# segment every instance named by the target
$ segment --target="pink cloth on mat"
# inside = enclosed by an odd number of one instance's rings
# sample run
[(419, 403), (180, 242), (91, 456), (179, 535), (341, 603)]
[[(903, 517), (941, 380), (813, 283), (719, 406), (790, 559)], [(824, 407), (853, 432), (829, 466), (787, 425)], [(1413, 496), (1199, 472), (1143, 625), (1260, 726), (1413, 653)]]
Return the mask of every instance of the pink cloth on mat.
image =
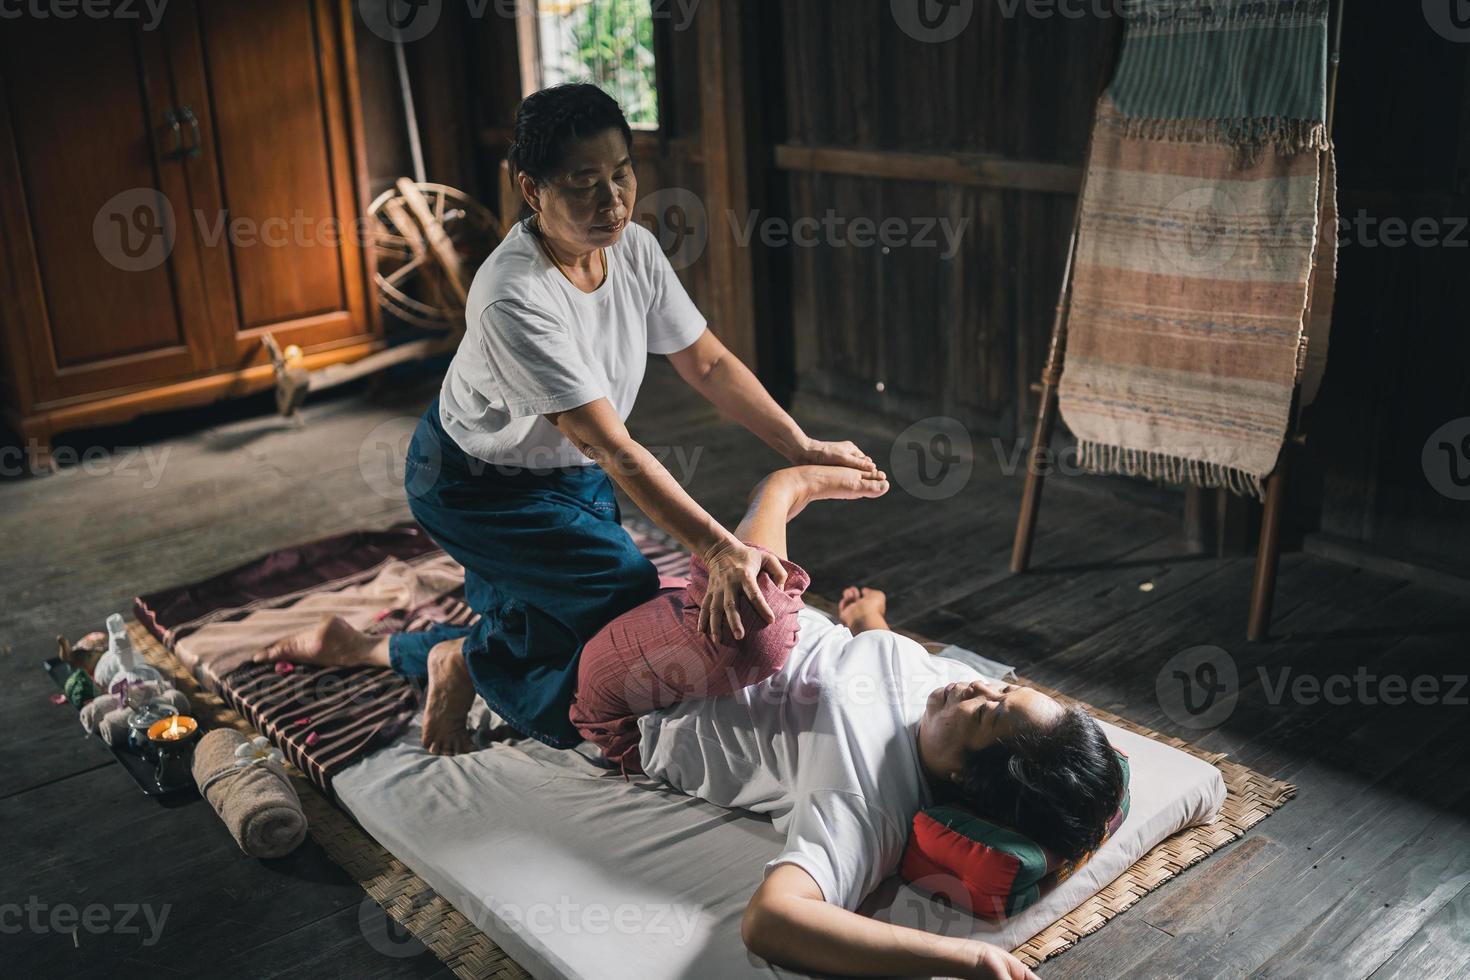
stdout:
[(745, 628), (744, 639), (717, 642), (698, 630), (699, 607), (708, 587), (708, 569), (697, 556), (691, 562), (689, 584), (683, 588), (662, 590), (656, 597), (614, 619), (585, 644), (581, 654), (577, 690), (568, 717), (582, 735), (602, 748), (604, 756), (627, 772), (640, 772), (638, 716), (689, 699), (724, 695), (763, 680), (779, 671), (796, 642), (803, 593), (811, 585), (808, 573), (798, 565), (782, 559), (788, 577), (784, 586), (778, 588), (766, 572), (758, 575), (758, 584), (775, 617), (769, 625), (743, 595), (736, 605)]

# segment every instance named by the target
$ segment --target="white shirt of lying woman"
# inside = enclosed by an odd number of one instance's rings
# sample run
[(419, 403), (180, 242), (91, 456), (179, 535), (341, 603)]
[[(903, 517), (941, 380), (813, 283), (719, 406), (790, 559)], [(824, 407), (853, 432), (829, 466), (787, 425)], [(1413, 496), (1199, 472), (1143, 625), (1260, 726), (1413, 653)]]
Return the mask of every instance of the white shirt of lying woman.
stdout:
[(913, 815), (933, 802), (932, 780), (956, 778), (967, 755), (1004, 737), (1018, 725), (1045, 722), (1063, 707), (1042, 693), (982, 676), (966, 663), (932, 655), (917, 642), (887, 630), (869, 630), (857, 635), (808, 607), (801, 611), (798, 640), (783, 668), (767, 680), (724, 697), (691, 700), (640, 718), (640, 754), (646, 772), (689, 794), (726, 807), (738, 807), (770, 815), (774, 826), (787, 834), (786, 848), (765, 867), (794, 863), (808, 872), (829, 902), (852, 910), (900, 861)]

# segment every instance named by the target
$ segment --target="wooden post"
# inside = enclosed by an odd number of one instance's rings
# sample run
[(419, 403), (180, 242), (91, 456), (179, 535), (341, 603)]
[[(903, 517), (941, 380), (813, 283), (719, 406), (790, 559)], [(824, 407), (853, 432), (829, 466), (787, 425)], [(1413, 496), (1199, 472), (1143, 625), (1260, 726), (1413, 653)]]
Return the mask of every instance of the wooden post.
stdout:
[(1080, 192), (1055, 320), (1041, 383), (1041, 401), (1030, 450), (1027, 455), (1026, 481), (1020, 506), (1010, 568), (1013, 573), (1025, 572), (1029, 566), (1044, 479), (1058, 407), (1057, 387), (1060, 381), (1064, 352), (1071, 284), (1075, 261), (1082, 206)]
[(704, 261), (709, 264), (710, 322), (727, 347), (746, 364), (758, 372), (752, 255), (750, 247), (741, 247), (732, 233), (728, 215), (736, 215), (738, 220), (749, 212), (752, 169), (748, 157), (746, 102), (744, 94), (746, 61), (741, 26), (741, 0), (703, 0), (696, 16), (700, 71), (701, 147), (705, 165), (705, 203), (709, 232)]
[[(1264, 510), (1253, 579), (1247, 635), (1248, 642), (1260, 642), (1268, 637), (1280, 554), (1280, 531), (1285, 503), (1286, 477), (1293, 447), (1303, 440), (1298, 430), (1300, 403), (1300, 385), (1299, 381), (1290, 412), (1291, 423), (1274, 472), (1267, 478)], [(1325, 128), (1330, 146), (1334, 130), (1336, 99), (1340, 69), (1343, 20), (1343, 1), (1334, 0), (1332, 11), (1332, 39), (1329, 50)], [(1330, 150), (1323, 157), (1319, 179), (1318, 215), (1326, 209), (1327, 173)], [(1310, 316), (1310, 307), (1305, 315)]]
[(1260, 541), (1258, 547), (1253, 582), (1247, 635), (1249, 643), (1264, 640), (1269, 631), (1279, 559), (1279, 540), (1281, 520), (1285, 496), (1287, 463), (1289, 442), (1282, 449), (1276, 469), (1266, 481), (1266, 493)]

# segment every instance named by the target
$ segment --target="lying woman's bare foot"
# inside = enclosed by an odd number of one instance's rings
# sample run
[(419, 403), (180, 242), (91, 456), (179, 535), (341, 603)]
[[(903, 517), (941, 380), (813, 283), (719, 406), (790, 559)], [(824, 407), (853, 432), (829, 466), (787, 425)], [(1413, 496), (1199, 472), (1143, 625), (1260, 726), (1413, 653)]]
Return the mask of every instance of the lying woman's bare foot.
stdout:
[(881, 471), (863, 471), (844, 466), (812, 465), (799, 465), (775, 471), (761, 483), (771, 483), (790, 493), (791, 499), (788, 520), (795, 518), (809, 503), (817, 500), (877, 498), (887, 493), (889, 486), (886, 474)]
[(371, 636), (355, 628), (340, 616), (325, 617), (318, 626), (277, 641), (251, 658), (255, 663), (267, 663), (283, 660), (324, 667), (389, 666), (388, 649), (388, 638)]
[(438, 755), (452, 755), (472, 750), (473, 746), (467, 726), (467, 718), (474, 701), (475, 691), (462, 651), (463, 638), (438, 643), (431, 649), (428, 659), (428, 682), (422, 726), (422, 745), (432, 753)]
[(849, 586), (843, 592), (838, 609), (839, 620), (855, 634), (874, 629), (888, 629), (886, 618), (886, 593), (873, 588)]

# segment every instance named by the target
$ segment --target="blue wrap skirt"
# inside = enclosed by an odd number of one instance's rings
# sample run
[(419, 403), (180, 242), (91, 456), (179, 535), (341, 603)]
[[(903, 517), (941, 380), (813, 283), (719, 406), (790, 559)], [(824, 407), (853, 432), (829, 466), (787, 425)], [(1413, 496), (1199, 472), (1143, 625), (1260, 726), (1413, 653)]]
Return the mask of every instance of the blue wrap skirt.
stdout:
[(582, 646), (608, 621), (656, 595), (659, 574), (621, 526), (619, 508), (609, 477), (596, 465), (535, 471), (497, 466), (466, 454), (442, 428), (437, 397), (419, 421), (405, 460), (405, 486), (413, 516), (429, 535), (465, 569), (465, 601), (480, 617), (470, 627), (442, 624), (423, 632), (394, 634), (389, 643), (393, 669), (409, 677), (426, 677), (429, 650), (437, 643), (464, 636), (463, 653), (475, 688), (497, 714), (519, 731), (561, 749), (582, 741), (568, 719)]

